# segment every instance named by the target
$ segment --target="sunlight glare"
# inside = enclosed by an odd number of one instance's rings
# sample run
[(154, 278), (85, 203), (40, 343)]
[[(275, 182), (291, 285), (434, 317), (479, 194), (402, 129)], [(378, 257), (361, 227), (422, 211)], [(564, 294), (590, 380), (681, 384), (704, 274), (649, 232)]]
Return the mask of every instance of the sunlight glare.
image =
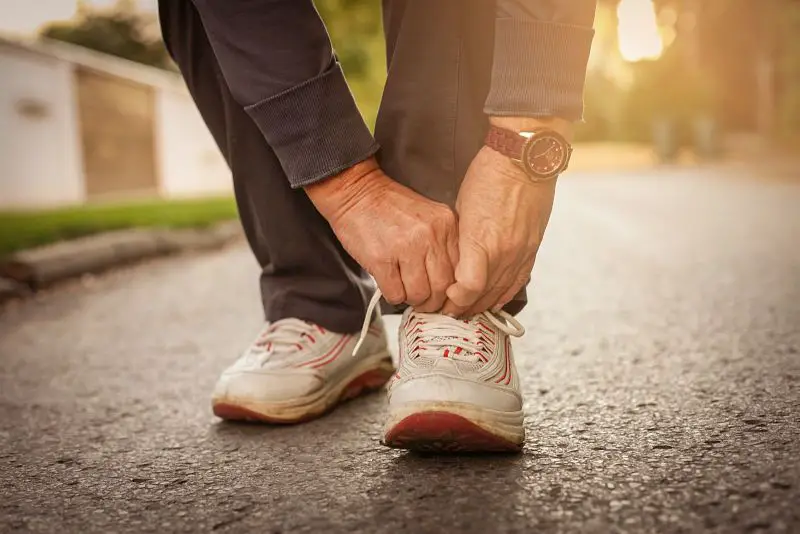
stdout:
[(618, 33), (620, 52), (624, 60), (632, 62), (647, 59), (653, 59), (659, 57), (663, 51), (664, 45), (659, 30), (655, 9), (651, 0), (621, 0), (617, 10), (619, 20)]

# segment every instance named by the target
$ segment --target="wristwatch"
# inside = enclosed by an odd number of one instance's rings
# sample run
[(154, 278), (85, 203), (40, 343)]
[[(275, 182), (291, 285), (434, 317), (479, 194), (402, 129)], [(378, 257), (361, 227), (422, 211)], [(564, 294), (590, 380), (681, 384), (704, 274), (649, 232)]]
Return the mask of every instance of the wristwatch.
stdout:
[(521, 167), (532, 181), (539, 182), (553, 179), (566, 170), (572, 153), (572, 148), (565, 138), (556, 131), (545, 128), (520, 132), (509, 130), (492, 125), (489, 129), (485, 141), (485, 145), (510, 158), (512, 162)]

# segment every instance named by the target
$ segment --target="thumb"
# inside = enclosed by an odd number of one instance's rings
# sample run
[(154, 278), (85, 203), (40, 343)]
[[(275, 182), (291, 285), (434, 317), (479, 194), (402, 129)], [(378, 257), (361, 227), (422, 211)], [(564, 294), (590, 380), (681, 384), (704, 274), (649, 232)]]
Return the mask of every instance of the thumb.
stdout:
[(448, 301), (443, 310), (444, 314), (459, 316), (472, 306), (485, 292), (488, 279), (488, 258), (485, 252), (478, 246), (472, 244), (459, 248), (460, 258), (455, 270), (455, 283), (446, 290)]
[(452, 231), (448, 232), (445, 245), (446, 245), (448, 255), (453, 266), (457, 266), (459, 262), (459, 237), (457, 225)]

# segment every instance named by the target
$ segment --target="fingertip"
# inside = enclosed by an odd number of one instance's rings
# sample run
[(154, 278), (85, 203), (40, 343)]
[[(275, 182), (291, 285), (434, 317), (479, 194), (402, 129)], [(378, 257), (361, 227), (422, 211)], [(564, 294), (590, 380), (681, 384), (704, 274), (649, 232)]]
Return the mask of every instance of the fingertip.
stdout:
[(430, 304), (424, 303), (417, 306), (413, 306), (414, 309), (419, 312), (424, 313), (433, 313), (435, 310)]
[(462, 316), (466, 308), (458, 305), (453, 302), (448, 300), (442, 308), (439, 313), (446, 316), (457, 319)]
[(442, 308), (439, 313), (446, 316), (455, 318), (455, 313), (452, 304), (448, 302)]
[(454, 296), (459, 296), (460, 292), (460, 287), (458, 283), (459, 282), (455, 282), (446, 289), (445, 292), (446, 297), (452, 302)]
[(400, 304), (404, 303), (406, 299), (405, 294), (388, 294), (384, 293), (383, 296), (386, 301), (390, 304), (394, 306), (400, 305)]
[(471, 296), (471, 292), (460, 283), (456, 282), (447, 289), (446, 293), (448, 300), (451, 304), (451, 308), (459, 315), (460, 315), (471, 306), (475, 303)]
[(414, 308), (424, 313), (441, 313), (445, 303), (446, 298), (443, 292), (440, 294), (432, 297), (418, 307)]

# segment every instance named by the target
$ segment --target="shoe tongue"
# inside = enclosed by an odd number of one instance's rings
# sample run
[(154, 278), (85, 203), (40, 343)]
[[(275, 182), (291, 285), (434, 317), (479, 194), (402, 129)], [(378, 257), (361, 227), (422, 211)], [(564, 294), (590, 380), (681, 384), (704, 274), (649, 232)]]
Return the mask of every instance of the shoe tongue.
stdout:
[(293, 352), (295, 346), (300, 343), (307, 328), (314, 325), (310, 322), (292, 318), (288, 318), (279, 320), (267, 326), (260, 340), (258, 340), (257, 345), (268, 352), (278, 353), (285, 352)]
[[(429, 333), (425, 336), (426, 342), (430, 349), (434, 349), (438, 351), (437, 356), (442, 359), (453, 361), (453, 364), (458, 361), (472, 362), (477, 357), (473, 351), (465, 346), (465, 336), (470, 335), (468, 332), (459, 332), (460, 328), (456, 327), (453, 334), (440, 331), (433, 335)], [(438, 316), (433, 320), (440, 321), (451, 321), (455, 324), (461, 323), (469, 330), (477, 329), (477, 324), (472, 320), (462, 320), (446, 318), (442, 316)], [(420, 314), (415, 317), (410, 317), (410, 322), (422, 325), (431, 320), (427, 315)], [(417, 325), (412, 324), (411, 329), (417, 328)], [(428, 356), (434, 356), (429, 351)]]

